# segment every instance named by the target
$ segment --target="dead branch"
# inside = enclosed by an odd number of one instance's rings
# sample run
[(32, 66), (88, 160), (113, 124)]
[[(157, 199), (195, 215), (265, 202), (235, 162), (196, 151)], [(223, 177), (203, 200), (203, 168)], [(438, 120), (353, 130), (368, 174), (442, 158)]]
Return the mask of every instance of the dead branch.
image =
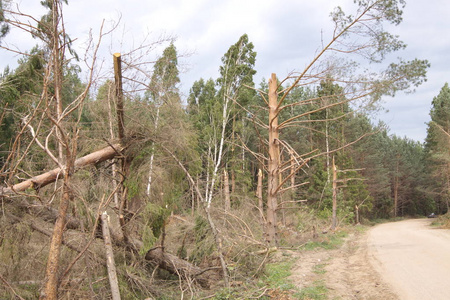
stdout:
[(4, 277), (0, 275), (0, 279), (11, 291), (14, 295), (16, 297), (22, 300), (26, 300), (25, 299), (21, 297), (21, 296), (17, 294), (13, 288)]

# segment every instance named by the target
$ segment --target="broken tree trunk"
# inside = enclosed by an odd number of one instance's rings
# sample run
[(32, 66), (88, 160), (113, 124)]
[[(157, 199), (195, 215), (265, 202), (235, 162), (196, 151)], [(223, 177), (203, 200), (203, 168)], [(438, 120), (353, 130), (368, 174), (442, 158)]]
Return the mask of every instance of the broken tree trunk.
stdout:
[(277, 226), (277, 213), (278, 205), (277, 201), (279, 184), (279, 176), (278, 176), (280, 164), (280, 159), (279, 132), (278, 123), (279, 107), (277, 90), (278, 86), (276, 75), (273, 73), (269, 82), (269, 151), (268, 174), (266, 221), (266, 240), (269, 245), (275, 245), (278, 243)]
[[(62, 176), (62, 171), (59, 167), (42, 174), (36, 176), (7, 188), (0, 188), (0, 196), (7, 196), (12, 194), (15, 192), (22, 192), (30, 188), (37, 189), (41, 188), (55, 181), (58, 177)], [(114, 158), (118, 153), (124, 149), (120, 144), (116, 144), (104, 148), (95, 152), (89, 154), (76, 160), (74, 164), (74, 172), (88, 165), (99, 163), (104, 161), (110, 159)]]
[(103, 236), (105, 245), (106, 255), (108, 274), (111, 291), (112, 297), (113, 300), (121, 300), (116, 270), (113, 251), (108, 221), (109, 217), (106, 211), (101, 214)]
[[(124, 110), (124, 98), (122, 84), (121, 54), (116, 52), (113, 56), (114, 70), (116, 94), (116, 109), (118, 124), (117, 122), (119, 139), (122, 144), (126, 143), (125, 142), (125, 133)], [(120, 172), (121, 176), (120, 184), (120, 188), (118, 192), (120, 201), (119, 206), (119, 221), (121, 226), (122, 232), (125, 242), (128, 242), (128, 234), (125, 229), (126, 227), (126, 221), (124, 215), (124, 211), (127, 207), (127, 196), (128, 190), (125, 184), (125, 180), (127, 179), (132, 158), (130, 157), (124, 156), (120, 158), (121, 170)]]
[(257, 179), (258, 177), (257, 186), (256, 195), (258, 199), (258, 207), (260, 212), (261, 220), (262, 224), (264, 224), (264, 214), (263, 195), (263, 173), (261, 169), (259, 169)]
[(167, 271), (180, 277), (188, 278), (192, 279), (196, 282), (201, 286), (208, 289), (210, 286), (208, 277), (205, 272), (202, 271), (202, 269), (194, 265), (189, 262), (169, 253), (163, 251), (163, 247), (156, 247), (148, 251), (145, 257), (146, 260), (153, 261), (161, 268)]

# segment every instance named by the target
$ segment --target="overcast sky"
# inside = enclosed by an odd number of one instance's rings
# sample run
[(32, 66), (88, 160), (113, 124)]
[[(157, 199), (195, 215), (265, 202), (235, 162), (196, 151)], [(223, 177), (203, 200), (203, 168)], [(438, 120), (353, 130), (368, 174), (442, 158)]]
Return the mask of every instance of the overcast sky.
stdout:
[[(247, 33), (257, 53), (255, 84), (259, 85), (262, 78), (269, 78), (271, 73), (276, 73), (281, 79), (294, 70), (300, 71), (314, 56), (321, 45), (321, 37), (331, 33), (332, 27), (329, 14), (335, 6), (349, 7), (353, 1), (345, 0), (223, 0), (219, 1), (207, 0), (89, 0), (69, 0), (69, 5), (64, 6), (66, 29), (73, 38), (79, 38), (76, 45), (81, 49), (91, 27), (96, 33), (103, 20), (118, 20), (120, 15), (120, 28), (113, 36), (114, 41), (122, 40), (121, 44), (107, 41), (107, 47), (100, 52), (106, 57), (110, 52), (126, 52), (139, 43), (147, 33), (151, 33), (150, 39), (156, 39), (163, 33), (176, 37), (175, 45), (180, 53), (193, 53), (188, 57), (183, 58), (181, 62), (185, 70), (181, 76), (182, 85), (181, 90), (186, 94), (193, 82), (201, 78), (217, 78), (221, 58), (231, 45), (237, 41), (242, 34)], [(419, 141), (424, 141), (431, 102), (450, 77), (450, 1), (446, 0), (422, 1), (418, 0), (407, 0), (402, 23), (391, 31), (396, 34), (408, 45), (407, 49), (397, 55), (408, 59), (428, 59), (431, 64), (428, 74), (428, 81), (416, 89), (416, 93), (406, 95), (400, 92), (394, 99), (386, 97), (384, 106), (390, 113), (382, 113), (378, 116), (387, 123), (392, 133)], [(36, 43), (26, 35), (15, 33), (6, 41), (24, 50)], [(20, 0), (19, 4), (23, 12), (40, 16), (40, 1)], [(1, 69), (17, 59), (1, 50)]]

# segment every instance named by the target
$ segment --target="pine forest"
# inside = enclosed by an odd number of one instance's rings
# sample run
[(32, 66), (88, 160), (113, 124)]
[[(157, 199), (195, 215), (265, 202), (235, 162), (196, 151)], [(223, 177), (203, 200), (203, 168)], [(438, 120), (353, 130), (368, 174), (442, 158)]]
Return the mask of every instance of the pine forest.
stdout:
[[(0, 299), (292, 299), (274, 295), (269, 274), (274, 258), (285, 249), (302, 251), (307, 244), (330, 242), (343, 228), (373, 224), (377, 221), (445, 214), (449, 211), (450, 191), (450, 87), (446, 83), (432, 100), (426, 139), (424, 143), (390, 134), (387, 124), (373, 121), (372, 115), (384, 108), (382, 98), (412, 91), (426, 81), (429, 64), (426, 58), (390, 59), (407, 45), (385, 29), (401, 23), (402, 0), (356, 0), (352, 15), (337, 7), (330, 15), (335, 31), (305, 66), (289, 74), (265, 74), (262, 82), (255, 82), (257, 52), (250, 36), (244, 33), (223, 53), (216, 78), (194, 78), (186, 96), (180, 90), (182, 69), (175, 39), (163, 37), (142, 43), (130, 52), (101, 56), (99, 46), (111, 32), (102, 27), (91, 38), (83, 51), (71, 47), (75, 38), (66, 34), (63, 13), (70, 8), (66, 0), (42, 0), (45, 15), (26, 15), (15, 1), (0, 1), (1, 52), (16, 51), (4, 42), (13, 30), (26, 32), (37, 45), (18, 54), (17, 67), (2, 70), (0, 76), (0, 193), (1, 197), (0, 232)], [(149, 52), (158, 58), (149, 62)]]

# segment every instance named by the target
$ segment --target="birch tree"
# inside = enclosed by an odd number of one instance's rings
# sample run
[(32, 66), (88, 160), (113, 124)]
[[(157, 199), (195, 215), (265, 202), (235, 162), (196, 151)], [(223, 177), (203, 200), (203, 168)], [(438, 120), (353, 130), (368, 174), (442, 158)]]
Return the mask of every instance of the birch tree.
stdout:
[[(179, 76), (177, 51), (173, 43), (165, 49), (161, 57), (155, 63), (148, 91), (149, 99), (156, 110), (156, 114), (154, 118), (154, 131), (156, 132), (159, 126), (161, 105), (165, 105), (168, 107), (180, 106), (180, 96), (178, 90), (178, 85), (180, 81)], [(155, 152), (154, 144), (151, 150), (148, 179), (146, 192), (149, 197), (151, 193), (152, 176)]]

